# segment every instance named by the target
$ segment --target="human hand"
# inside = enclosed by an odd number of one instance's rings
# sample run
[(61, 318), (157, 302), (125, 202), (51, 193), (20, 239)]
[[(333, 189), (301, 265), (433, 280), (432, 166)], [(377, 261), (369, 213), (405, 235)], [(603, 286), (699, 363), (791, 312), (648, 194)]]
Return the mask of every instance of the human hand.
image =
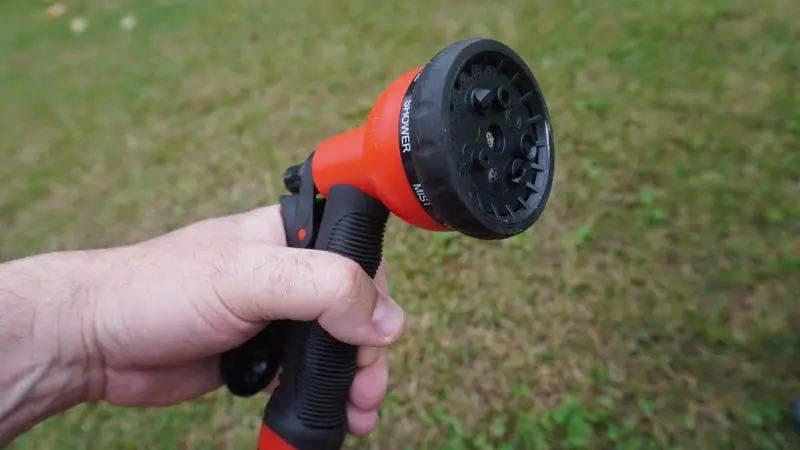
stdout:
[(356, 263), (331, 253), (286, 248), (283, 224), (278, 207), (274, 206), (234, 216), (207, 220), (129, 248), (110, 263), (103, 280), (98, 280), (103, 289), (96, 293), (95, 312), (97, 349), (105, 369), (105, 392), (95, 394), (115, 405), (155, 405), (172, 404), (196, 397), (218, 387), (218, 354), (239, 345), (262, 329), (267, 321), (277, 319), (316, 320), (340, 341), (360, 346), (357, 373), (351, 392), (348, 416), (351, 433), (361, 435), (371, 432), (377, 421), (377, 409), (384, 396), (388, 381), (387, 346), (399, 338), (404, 321), (403, 311), (388, 297), (385, 264), (381, 267), (374, 284)]
[[(388, 295), (384, 263), (373, 282), (356, 263), (333, 253), (285, 248), (284, 228), (278, 205), (230, 216), (205, 220), (141, 243), (123, 247), (68, 254), (69, 274), (58, 278), (70, 279), (69, 308), (53, 308), (73, 318), (48, 319), (65, 325), (57, 347), (64, 353), (80, 347), (80, 356), (68, 359), (84, 363), (85, 394), (81, 401), (104, 401), (116, 406), (149, 406), (172, 405), (197, 397), (220, 387), (218, 358), (221, 353), (244, 343), (272, 320), (289, 319), (304, 321), (315, 320), (338, 340), (359, 346), (358, 368), (347, 407), (350, 433), (357, 435), (369, 434), (378, 422), (377, 408), (385, 396), (388, 382), (387, 347), (401, 337), (405, 319), (403, 311)], [(37, 266), (51, 275), (60, 268), (58, 252)]]

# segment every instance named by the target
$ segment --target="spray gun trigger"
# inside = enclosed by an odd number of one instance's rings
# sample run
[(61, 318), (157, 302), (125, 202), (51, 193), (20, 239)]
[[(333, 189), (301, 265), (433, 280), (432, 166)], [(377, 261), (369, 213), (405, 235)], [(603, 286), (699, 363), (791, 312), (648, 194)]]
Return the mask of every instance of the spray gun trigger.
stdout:
[(279, 197), (286, 235), (287, 245), (293, 248), (313, 248), (324, 205), (325, 200), (317, 197), (318, 191), (314, 183), (311, 171), (312, 154), (304, 163), (288, 168), (283, 176), (287, 188), (292, 194)]

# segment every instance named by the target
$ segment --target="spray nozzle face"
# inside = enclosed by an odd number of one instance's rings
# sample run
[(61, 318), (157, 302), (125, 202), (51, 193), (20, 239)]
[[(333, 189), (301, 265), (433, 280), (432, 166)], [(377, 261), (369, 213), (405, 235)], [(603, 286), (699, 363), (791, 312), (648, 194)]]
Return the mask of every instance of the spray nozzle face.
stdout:
[(408, 118), (408, 150), (404, 152), (401, 121), (401, 151), (406, 172), (412, 185), (417, 185), (424, 191), (425, 209), (438, 222), (453, 230), (481, 239), (503, 239), (525, 231), (538, 219), (549, 197), (553, 181), (554, 143), (548, 108), (538, 84), (530, 69), (518, 54), (504, 44), (490, 39), (473, 39), (452, 44), (441, 51), (424, 67), (410, 85), (403, 104)]
[[(548, 200), (553, 180), (554, 144), (549, 113), (540, 88), (530, 69), (518, 54), (503, 43), (490, 39), (470, 39), (449, 45), (434, 56), (424, 67), (411, 70), (391, 83), (375, 101), (365, 124), (325, 140), (319, 144), (309, 161), (315, 187), (323, 198), (337, 184), (350, 185), (379, 200), (395, 215), (413, 226), (432, 231), (452, 230), (481, 239), (503, 239), (525, 231), (538, 219)], [(286, 172), (284, 181), (289, 191), (298, 190), (300, 171), (295, 167)]]

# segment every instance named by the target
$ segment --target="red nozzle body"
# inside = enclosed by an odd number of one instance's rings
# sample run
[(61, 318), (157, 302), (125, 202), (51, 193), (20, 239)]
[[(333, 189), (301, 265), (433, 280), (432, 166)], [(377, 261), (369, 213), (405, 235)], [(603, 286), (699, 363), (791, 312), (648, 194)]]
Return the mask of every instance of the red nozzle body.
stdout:
[(270, 429), (266, 424), (262, 423), (258, 439), (258, 450), (297, 450), (297, 449), (284, 441), (284, 440)]
[(402, 117), (404, 110), (404, 100), (415, 77), (422, 68), (416, 68), (399, 77), (385, 89), (371, 109), (366, 124), (332, 137), (319, 144), (312, 159), (312, 170), (314, 181), (321, 194), (325, 197), (332, 185), (345, 184), (352, 186), (381, 201), (392, 213), (413, 226), (432, 231), (443, 231), (447, 229), (435, 221), (419, 203), (426, 200), (423, 192), (416, 193), (405, 172), (401, 156), (404, 145), (410, 145), (411, 136), (408, 130), (409, 117)]

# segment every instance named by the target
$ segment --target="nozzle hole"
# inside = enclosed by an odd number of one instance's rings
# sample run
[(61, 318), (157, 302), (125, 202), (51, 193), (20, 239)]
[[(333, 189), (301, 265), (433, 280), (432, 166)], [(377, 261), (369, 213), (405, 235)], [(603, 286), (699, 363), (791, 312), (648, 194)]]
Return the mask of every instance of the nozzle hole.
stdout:
[(493, 186), (499, 186), (502, 181), (499, 171), (495, 168), (491, 168), (488, 172), (487, 176), (489, 184)]
[(521, 155), (525, 157), (526, 159), (531, 160), (536, 157), (537, 149), (535, 139), (530, 133), (524, 133), (520, 139), (521, 151)]
[(499, 105), (503, 108), (508, 108), (511, 96), (509, 91), (503, 86), (497, 87), (497, 93), (496, 97)]
[(515, 159), (512, 163), (509, 168), (509, 174), (513, 181), (520, 179), (524, 174), (525, 170), (524, 169), (524, 165), (523, 161), (519, 159)]
[(485, 134), (486, 143), (489, 150), (498, 153), (502, 152), (505, 144), (504, 139), (503, 132), (500, 126), (494, 124), (489, 126)]
[(481, 150), (474, 153), (473, 158), (475, 164), (478, 168), (485, 169), (489, 168), (490, 164), (490, 158), (488, 152), (484, 151), (485, 150)]
[(485, 114), (489, 109), (492, 103), (492, 91), (487, 89), (479, 88), (475, 88), (472, 92), (471, 96), (472, 104), (476, 111), (480, 114)]

